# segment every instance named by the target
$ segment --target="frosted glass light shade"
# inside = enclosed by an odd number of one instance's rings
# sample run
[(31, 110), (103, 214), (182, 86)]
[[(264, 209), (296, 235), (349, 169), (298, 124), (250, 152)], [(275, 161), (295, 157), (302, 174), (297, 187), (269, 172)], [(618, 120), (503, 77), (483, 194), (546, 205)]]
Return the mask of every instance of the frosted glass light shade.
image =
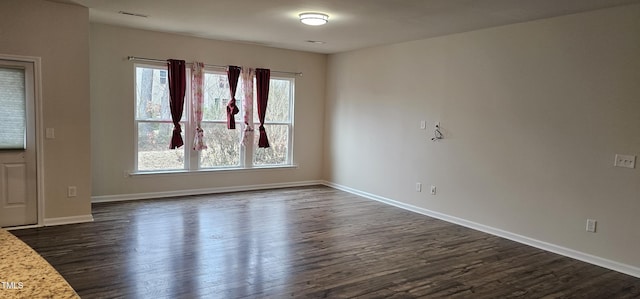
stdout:
[(300, 13), (299, 16), (301, 22), (307, 25), (316, 26), (325, 25), (328, 21), (329, 16), (325, 14), (319, 13)]

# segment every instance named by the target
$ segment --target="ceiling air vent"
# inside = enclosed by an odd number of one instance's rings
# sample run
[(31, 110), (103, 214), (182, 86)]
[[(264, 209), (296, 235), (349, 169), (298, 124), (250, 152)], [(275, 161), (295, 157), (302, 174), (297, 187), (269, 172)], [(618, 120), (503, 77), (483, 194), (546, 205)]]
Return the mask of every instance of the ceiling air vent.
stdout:
[(148, 15), (141, 14), (137, 13), (135, 13), (124, 11), (120, 11), (117, 13), (130, 16), (132, 16), (146, 18), (148, 18)]

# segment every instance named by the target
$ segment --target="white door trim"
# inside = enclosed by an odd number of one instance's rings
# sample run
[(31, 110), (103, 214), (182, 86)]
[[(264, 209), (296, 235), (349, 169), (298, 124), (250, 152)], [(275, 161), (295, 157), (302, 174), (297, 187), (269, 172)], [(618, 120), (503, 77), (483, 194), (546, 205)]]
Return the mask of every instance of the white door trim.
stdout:
[(5, 60), (10, 60), (31, 63), (33, 63), (34, 69), (34, 92), (35, 126), (36, 160), (36, 166), (37, 206), (38, 204), (37, 213), (38, 227), (44, 226), (45, 197), (44, 194), (44, 163), (43, 130), (42, 95), (41, 64), (41, 57), (0, 54), (0, 59)]

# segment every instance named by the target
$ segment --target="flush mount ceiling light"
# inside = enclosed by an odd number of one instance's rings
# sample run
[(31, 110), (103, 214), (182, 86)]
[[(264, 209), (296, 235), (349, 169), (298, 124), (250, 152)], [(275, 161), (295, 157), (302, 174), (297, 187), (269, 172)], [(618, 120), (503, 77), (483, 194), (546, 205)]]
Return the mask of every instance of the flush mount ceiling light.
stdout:
[(309, 12), (305, 12), (307, 13), (303, 13), (299, 14), (300, 21), (304, 24), (314, 26), (318, 26), (326, 24), (328, 21), (329, 16), (325, 14), (321, 13)]

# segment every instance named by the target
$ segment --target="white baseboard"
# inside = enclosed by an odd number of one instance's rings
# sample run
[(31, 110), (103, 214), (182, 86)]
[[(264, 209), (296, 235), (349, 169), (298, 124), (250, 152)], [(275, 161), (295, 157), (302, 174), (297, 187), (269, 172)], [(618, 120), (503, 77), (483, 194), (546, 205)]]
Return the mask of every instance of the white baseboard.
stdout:
[(74, 224), (88, 222), (93, 222), (94, 220), (92, 214), (87, 214), (89, 215), (83, 215), (66, 217), (50, 218), (45, 218), (44, 221), (43, 225), (46, 226), (54, 226), (59, 225)]
[(15, 230), (20, 230), (24, 229), (37, 228), (42, 226), (35, 224), (33, 225), (16, 226), (10, 227), (4, 227), (0, 228), (8, 231)]
[(488, 226), (445, 214), (433, 211), (380, 196), (330, 182), (325, 182), (322, 183), (327, 186), (366, 198), (374, 200), (400, 208), (452, 223), (490, 234), (544, 250), (572, 258), (595, 265), (626, 274), (640, 278), (640, 268), (610, 260), (568, 248), (549, 243)]
[(250, 185), (226, 187), (207, 188), (172, 191), (127, 194), (98, 196), (92, 196), (91, 201), (94, 203), (122, 201), (170, 197), (196, 195), (222, 193), (230, 192), (247, 191), (271, 189), (317, 185), (321, 185), (325, 182), (313, 180), (315, 181), (304, 181), (283, 183), (269, 184)]

